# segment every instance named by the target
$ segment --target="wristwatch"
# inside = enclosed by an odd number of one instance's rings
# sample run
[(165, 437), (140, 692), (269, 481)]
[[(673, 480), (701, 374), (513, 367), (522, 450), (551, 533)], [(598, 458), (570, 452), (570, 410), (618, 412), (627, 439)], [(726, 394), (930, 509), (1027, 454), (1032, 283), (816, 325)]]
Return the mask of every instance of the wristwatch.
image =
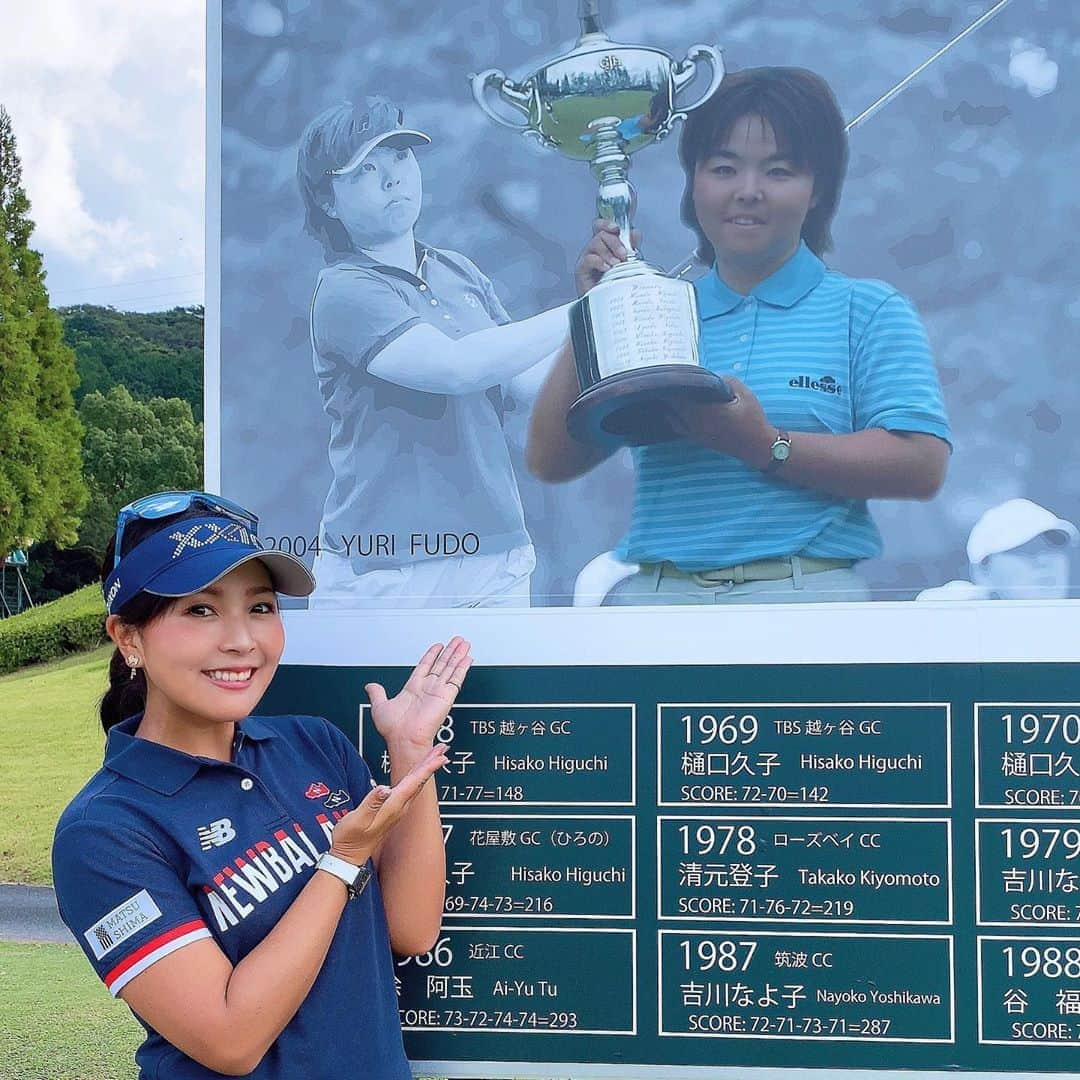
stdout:
[(325, 851), (319, 858), (316, 864), (316, 870), (323, 870), (340, 879), (346, 886), (350, 900), (358, 898), (366, 887), (371, 877), (372, 872), (367, 862), (361, 867), (333, 855)]
[(784, 464), (790, 457), (792, 444), (790, 434), (777, 428), (777, 434), (770, 448), (770, 460), (766, 471), (774, 471)]

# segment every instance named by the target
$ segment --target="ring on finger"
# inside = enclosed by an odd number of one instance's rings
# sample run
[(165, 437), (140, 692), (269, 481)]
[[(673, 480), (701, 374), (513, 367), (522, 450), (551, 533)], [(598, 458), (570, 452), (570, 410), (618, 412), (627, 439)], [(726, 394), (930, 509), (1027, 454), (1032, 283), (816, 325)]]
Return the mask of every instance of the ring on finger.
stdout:
[(453, 681), (454, 680), (447, 679), (447, 684), (454, 687), (455, 689), (460, 690), (462, 685)]

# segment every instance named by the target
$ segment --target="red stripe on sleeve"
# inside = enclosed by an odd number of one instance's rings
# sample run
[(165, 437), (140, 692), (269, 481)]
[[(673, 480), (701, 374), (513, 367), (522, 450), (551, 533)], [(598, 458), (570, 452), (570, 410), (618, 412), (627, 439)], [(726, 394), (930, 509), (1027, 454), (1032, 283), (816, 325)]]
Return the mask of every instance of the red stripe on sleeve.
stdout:
[(126, 971), (157, 949), (177, 938), (200, 929), (205, 929), (206, 925), (203, 920), (197, 919), (181, 925), (170, 930), (148, 942), (118, 964), (104, 976), (103, 980), (108, 987)]

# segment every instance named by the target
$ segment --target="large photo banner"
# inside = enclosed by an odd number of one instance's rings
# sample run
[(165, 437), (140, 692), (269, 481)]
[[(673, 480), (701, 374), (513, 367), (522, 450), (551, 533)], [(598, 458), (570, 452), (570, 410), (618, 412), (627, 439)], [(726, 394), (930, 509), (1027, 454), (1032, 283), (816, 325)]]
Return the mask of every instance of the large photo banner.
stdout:
[[(384, 5), (324, 0), (298, 5), (226, 2), (221, 15), (220, 208), (220, 483), (262, 511), (269, 539), (320, 564), (315, 606), (565, 605), (579, 603), (645, 602), (657, 564), (664, 603), (718, 570), (796, 555), (808, 560), (806, 591), (834, 601), (1075, 597), (1080, 485), (1073, 468), (1078, 390), (1069, 373), (1080, 313), (1070, 225), (1076, 213), (1069, 182), (1077, 148), (1067, 89), (1078, 17), (1070, 6), (1016, 2), (973, 32), (891, 101), (851, 129), (846, 178), (828, 145), (827, 111), (803, 101), (803, 128), (778, 134), (786, 152), (821, 159), (802, 251), (785, 273), (752, 289), (717, 281), (686, 258), (709, 242), (679, 216), (687, 184), (672, 115), (708, 93), (713, 64), (700, 55), (690, 84), (613, 54), (597, 85), (572, 64), (546, 70), (528, 116), (507, 102), (540, 68), (571, 50), (580, 24), (575, 3)], [(763, 473), (761, 448), (745, 440), (719, 469), (691, 436), (646, 447), (608, 446), (584, 468), (529, 424), (564, 335), (579, 254), (590, 238), (598, 188), (586, 122), (609, 105), (632, 115), (623, 119), (643, 258), (696, 284), (702, 364), (749, 387), (771, 426), (794, 434), (792, 460)], [(973, 6), (833, 1), (806, 15), (796, 5), (604, 4), (603, 30), (683, 62), (696, 42), (722, 47), (729, 80), (763, 65), (811, 68), (827, 82), (848, 124), (976, 16)], [(784, 180), (765, 177), (772, 190), (741, 203), (749, 225), (725, 223), (732, 184), (700, 195), (699, 218), (727, 248), (778, 243), (792, 209), (772, 202)], [(798, 436), (862, 433), (889, 430), (900, 449), (855, 442), (869, 476), (806, 474), (811, 454)], [(794, 593), (754, 566), (726, 602), (761, 602)], [(510, 87), (491, 78), (484, 98), (503, 126), (474, 102), (469, 76), (501, 69)], [(931, 438), (943, 456), (929, 467), (910, 452)], [(753, 236), (754, 204), (759, 196), (771, 215)], [(618, 575), (643, 564), (648, 572), (626, 586)], [(635, 337), (628, 315), (605, 316)], [(745, 293), (762, 305), (732, 312)]]
[(1075, 468), (1080, 386), (1072, 375), (1080, 307), (1073, 241), (1080, 148), (1071, 92), (1080, 73), (1080, 8), (1038, 0), (715, 3), (612, 0), (377, 4), (363, 0), (213, 0), (208, 4), (207, 485), (259, 513), (262, 543), (303, 557), (318, 578), (315, 594), (286, 613), (288, 648), (263, 709), (325, 715), (357, 741), (378, 780), (388, 763), (362, 687), (372, 679), (397, 686), (431, 641), (468, 636), (478, 663), (441, 732), (451, 759), (438, 780), (449, 868), (443, 932), (431, 953), (397, 962), (405, 1046), (417, 1072), (466, 1077), (759, 1079), (1080, 1075), (1080, 633), (1080, 475)]

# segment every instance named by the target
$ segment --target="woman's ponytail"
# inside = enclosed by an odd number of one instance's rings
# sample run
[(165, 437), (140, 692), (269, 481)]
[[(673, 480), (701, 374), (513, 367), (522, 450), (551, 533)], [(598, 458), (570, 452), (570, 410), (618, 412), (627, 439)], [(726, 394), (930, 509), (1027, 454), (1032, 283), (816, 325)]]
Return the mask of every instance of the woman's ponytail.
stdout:
[(106, 733), (117, 723), (142, 711), (145, 707), (147, 683), (144, 671), (140, 668), (130, 668), (120, 649), (115, 648), (109, 664), (109, 685), (100, 703), (100, 716), (103, 729)]

